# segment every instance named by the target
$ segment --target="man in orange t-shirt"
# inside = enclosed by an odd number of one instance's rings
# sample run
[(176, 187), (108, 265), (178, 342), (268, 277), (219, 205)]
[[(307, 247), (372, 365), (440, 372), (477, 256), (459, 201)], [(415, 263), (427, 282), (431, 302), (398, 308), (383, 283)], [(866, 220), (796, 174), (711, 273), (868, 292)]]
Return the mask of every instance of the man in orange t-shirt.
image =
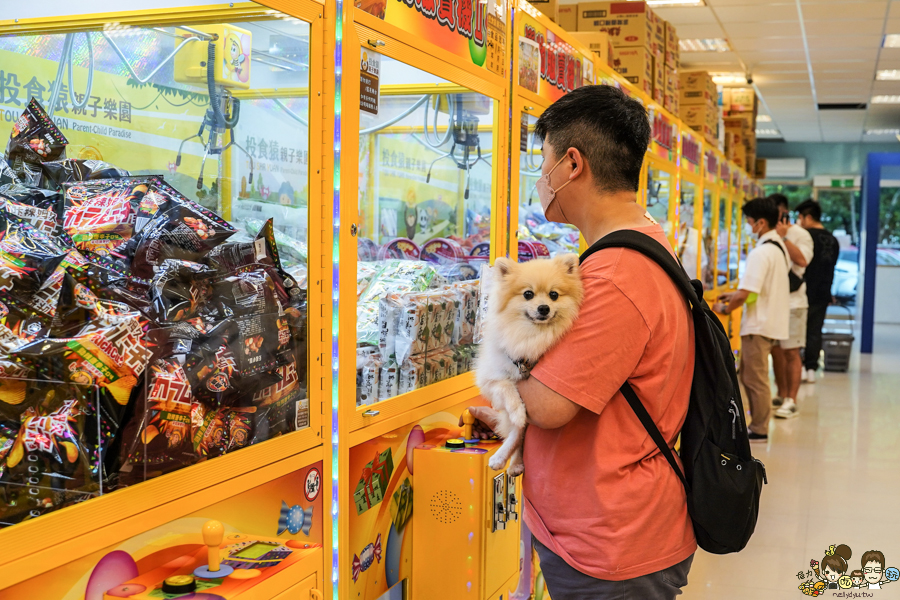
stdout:
[[(661, 267), (635, 251), (612, 247), (593, 254), (582, 265), (585, 296), (578, 320), (557, 346), (550, 350), (518, 388), (530, 419), (525, 440), (524, 519), (531, 531), (552, 600), (631, 598), (650, 600), (675, 598), (686, 583), (696, 544), (682, 484), (618, 389), (628, 380), (670, 446), (674, 445), (687, 414), (694, 362), (693, 325), (685, 299)], [(537, 122), (536, 134), (543, 138), (544, 165), (537, 189), (548, 220), (576, 225), (589, 245), (615, 230), (632, 229), (645, 233), (672, 250), (660, 225), (636, 203), (642, 160), (649, 144), (650, 128), (644, 106), (611, 86), (586, 86), (569, 93), (547, 109)], [(491, 408), (472, 408), (483, 433), (493, 418)]]

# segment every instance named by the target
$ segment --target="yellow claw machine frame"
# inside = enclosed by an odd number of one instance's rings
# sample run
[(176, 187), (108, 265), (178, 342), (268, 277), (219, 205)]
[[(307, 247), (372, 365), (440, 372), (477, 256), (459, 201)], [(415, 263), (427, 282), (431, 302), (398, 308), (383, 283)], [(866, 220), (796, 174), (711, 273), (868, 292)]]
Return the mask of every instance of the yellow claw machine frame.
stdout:
[(679, 125), (674, 117), (655, 103), (651, 103), (648, 108), (652, 131), (650, 144), (644, 163), (644, 170), (643, 202), (649, 214), (661, 225), (673, 248), (678, 247), (680, 197), (682, 172), (679, 166), (681, 147), (679, 140)]
[(701, 279), (701, 274), (708, 268), (709, 258), (704, 249), (702, 233), (703, 229), (703, 192), (704, 184), (703, 169), (703, 143), (694, 131), (683, 125), (679, 131), (680, 145), (680, 200), (678, 226), (678, 238), (677, 251), (687, 274), (693, 279)]
[(542, 157), (541, 142), (534, 134), (534, 125), (548, 106), (577, 87), (594, 84), (597, 78), (603, 78), (605, 83), (622, 87), (627, 84), (616, 74), (610, 74), (608, 66), (596, 64), (595, 55), (545, 16), (523, 0), (516, 0), (514, 18), (516, 34), (511, 48), (513, 69), (512, 78), (513, 85), (510, 160), (510, 224), (509, 255), (522, 261), (563, 252), (581, 252), (583, 244), (577, 229), (572, 226), (549, 222), (544, 218), (535, 185), (541, 174)]
[[(8, 210), (19, 197), (52, 198), (61, 212), (58, 226), (70, 236), (60, 277), (80, 281), (79, 297), (89, 308), (85, 333), (105, 323), (128, 324), (127, 346), (120, 335), (62, 338), (52, 329), (41, 333), (42, 352), (32, 360), (41, 366), (60, 344), (68, 369), (44, 371), (24, 384), (5, 368), (0, 397), (0, 598), (148, 598), (171, 592), (206, 592), (222, 598), (321, 598), (332, 593), (325, 557), (333, 544), (327, 498), (331, 490), (330, 453), (325, 452), (331, 394), (326, 333), (331, 312), (328, 221), (327, 156), (322, 154), (331, 118), (324, 105), (333, 71), (328, 53), (333, 44), (322, 3), (311, 0), (221, 3), (196, 7), (186, 0), (182, 7), (17, 19), (11, 7), (0, 22), (0, 67), (4, 80), (2, 137), (46, 136), (54, 145), (15, 165), (0, 189)], [(160, 282), (160, 309), (140, 302), (147, 282), (156, 282), (173, 268), (140, 244), (165, 226), (180, 233), (179, 251), (164, 234), (151, 248), (205, 279), (182, 280), (181, 305)], [(104, 296), (85, 265), (124, 285), (119, 295)], [(266, 278), (252, 303), (240, 303), (252, 277)], [(138, 242), (133, 255), (116, 252), (129, 239)]]
[[(507, 254), (511, 8), (504, 0), (470, 1), (411, 0), (407, 2), (338, 2), (336, 81), (334, 268), (336, 318), (332, 332), (335, 428), (332, 432), (335, 495), (332, 508), (340, 519), (333, 558), (335, 598), (382, 599), (433, 599), (471, 594), (480, 599), (508, 598), (519, 578), (519, 482), (487, 467), (486, 459), (496, 444), (465, 445), (458, 422), (465, 407), (480, 403), (472, 369), (481, 272), (495, 257)], [(432, 577), (447, 564), (467, 566), (446, 577)]]

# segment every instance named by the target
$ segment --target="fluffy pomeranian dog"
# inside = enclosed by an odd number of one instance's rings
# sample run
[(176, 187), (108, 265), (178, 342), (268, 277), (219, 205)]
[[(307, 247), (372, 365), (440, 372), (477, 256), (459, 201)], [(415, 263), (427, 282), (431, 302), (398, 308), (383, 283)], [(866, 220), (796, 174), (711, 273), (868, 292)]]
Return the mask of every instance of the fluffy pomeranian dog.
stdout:
[(493, 470), (500, 470), (511, 459), (508, 471), (514, 477), (524, 472), (523, 445), (527, 419), (525, 406), (517, 390), (516, 383), (530, 376), (530, 371), (544, 354), (562, 338), (576, 320), (583, 296), (578, 256), (574, 254), (563, 254), (550, 259), (539, 259), (521, 263), (504, 258), (497, 259), (484, 324), (484, 341), (479, 351), (476, 368), (476, 381), (483, 395), (489, 400), (500, 417), (494, 431), (505, 441), (488, 463)]

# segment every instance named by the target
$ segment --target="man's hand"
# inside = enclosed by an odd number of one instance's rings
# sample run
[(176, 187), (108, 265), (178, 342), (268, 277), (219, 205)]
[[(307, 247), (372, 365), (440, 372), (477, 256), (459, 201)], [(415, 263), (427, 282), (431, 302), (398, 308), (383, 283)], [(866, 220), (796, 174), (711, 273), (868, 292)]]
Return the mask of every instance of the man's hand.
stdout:
[(781, 238), (785, 238), (791, 225), (787, 222), (779, 220), (776, 226), (776, 230), (778, 234)]
[[(486, 440), (494, 436), (494, 429), (498, 421), (498, 417), (497, 413), (493, 408), (481, 406), (473, 406), (468, 408), (469, 412), (475, 419), (473, 426), (473, 437), (479, 439)], [(463, 427), (462, 414), (459, 419), (459, 426)]]
[(715, 302), (711, 308), (715, 312), (722, 315), (728, 315), (729, 313), (727, 304), (722, 302)]

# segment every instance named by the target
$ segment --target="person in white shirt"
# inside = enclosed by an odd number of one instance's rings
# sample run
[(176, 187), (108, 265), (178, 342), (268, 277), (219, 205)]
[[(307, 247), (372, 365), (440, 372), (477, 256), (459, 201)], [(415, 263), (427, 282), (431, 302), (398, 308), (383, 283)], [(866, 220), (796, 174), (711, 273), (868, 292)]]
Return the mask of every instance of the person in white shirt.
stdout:
[(758, 236), (758, 242), (747, 258), (737, 291), (721, 295), (712, 309), (721, 314), (728, 314), (745, 304), (745, 308), (741, 321), (741, 354), (740, 377), (747, 393), (752, 418), (749, 427), (750, 441), (766, 441), (771, 410), (771, 393), (768, 364), (769, 356), (776, 343), (789, 338), (790, 296), (788, 277), (789, 260), (781, 239), (775, 228), (778, 221), (778, 208), (770, 198), (757, 198), (746, 203), (742, 208), (752, 235)]
[(779, 221), (776, 229), (784, 244), (791, 262), (791, 271), (795, 276), (794, 281), (801, 281), (799, 287), (790, 293), (790, 330), (788, 339), (782, 341), (773, 349), (772, 356), (778, 394), (773, 403), (777, 408), (774, 416), (786, 419), (798, 416), (798, 407), (796, 401), (803, 375), (803, 364), (800, 350), (806, 346), (806, 333), (809, 304), (806, 293), (807, 285), (802, 279), (814, 253), (814, 244), (811, 234), (799, 225), (790, 223), (790, 212), (787, 198), (781, 194), (773, 194), (768, 197), (774, 200), (779, 210)]

